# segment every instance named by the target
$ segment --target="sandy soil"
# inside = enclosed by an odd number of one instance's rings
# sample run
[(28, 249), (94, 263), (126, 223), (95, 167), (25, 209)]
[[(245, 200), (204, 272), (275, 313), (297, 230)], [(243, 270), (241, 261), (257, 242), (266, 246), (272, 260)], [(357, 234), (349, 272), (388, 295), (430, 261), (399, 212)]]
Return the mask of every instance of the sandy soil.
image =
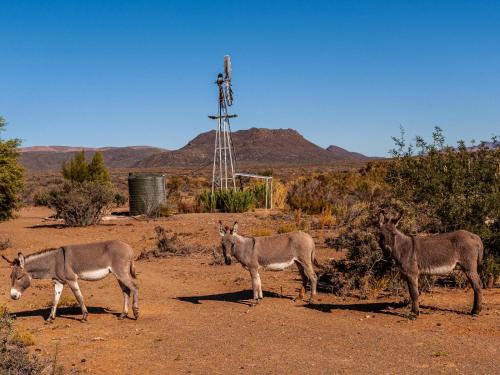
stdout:
[[(115, 315), (120, 311), (122, 300), (121, 292), (112, 276), (98, 282), (82, 282), (81, 287), (91, 314), (88, 323), (80, 323), (79, 308), (62, 307), (54, 324), (44, 324), (53, 291), (50, 281), (35, 281), (18, 302), (9, 299), (9, 267), (5, 263), (0, 266), (0, 303), (16, 314), (18, 327), (32, 332), (35, 342), (33, 352), (53, 357), (57, 347), (61, 364), (95, 374), (347, 374), (355, 373), (408, 374), (428, 373), (487, 374), (500, 373), (500, 289), (485, 290), (484, 311), (478, 319), (467, 315), (472, 303), (472, 291), (438, 289), (432, 294), (422, 295), (423, 314), (415, 321), (405, 319), (407, 307), (400, 305), (400, 298), (385, 298), (363, 301), (320, 294), (315, 305), (292, 302), (290, 298), (296, 294), (299, 284), (298, 273), (293, 269), (282, 272), (262, 272), (262, 280), (266, 298), (258, 307), (250, 307), (251, 287), (249, 275), (237, 264), (230, 266), (211, 266), (208, 255), (136, 262), (139, 274), (141, 319), (118, 321)], [(51, 213), (41, 208), (25, 208), (16, 220), (0, 224), (0, 239), (10, 237), (13, 247), (4, 253), (12, 258), (20, 250), (27, 254), (43, 248), (108, 239), (121, 239), (131, 244), (137, 253), (154, 247), (154, 226), (161, 225), (182, 235), (184, 240), (205, 245), (217, 245), (219, 241), (215, 226), (220, 217), (228, 222), (237, 219), (241, 224), (241, 233), (250, 233), (253, 226), (270, 227), (277, 225), (265, 214), (213, 215), (208, 214), (180, 215), (156, 221), (145, 222), (123, 219), (88, 228), (64, 228), (42, 220)], [(336, 255), (329, 249), (318, 249), (320, 260)], [(66, 289), (63, 294), (67, 301), (72, 294)]]

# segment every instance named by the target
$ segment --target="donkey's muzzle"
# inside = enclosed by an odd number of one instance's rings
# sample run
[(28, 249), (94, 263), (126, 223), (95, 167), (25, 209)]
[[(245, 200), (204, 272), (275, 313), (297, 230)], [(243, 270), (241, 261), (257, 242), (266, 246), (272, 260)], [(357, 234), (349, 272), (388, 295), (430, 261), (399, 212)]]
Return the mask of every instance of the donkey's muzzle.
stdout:
[(231, 257), (227, 256), (225, 258), (225, 264), (227, 265), (231, 265), (232, 261)]
[(13, 300), (19, 300), (21, 297), (21, 293), (15, 289), (13, 287), (10, 292), (10, 295)]

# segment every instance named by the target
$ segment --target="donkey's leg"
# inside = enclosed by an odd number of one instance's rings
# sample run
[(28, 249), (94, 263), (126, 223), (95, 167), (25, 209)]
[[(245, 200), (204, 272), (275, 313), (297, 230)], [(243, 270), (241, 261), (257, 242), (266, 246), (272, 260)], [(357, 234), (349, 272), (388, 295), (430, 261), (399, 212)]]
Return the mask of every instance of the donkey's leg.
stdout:
[(414, 313), (417, 317), (419, 314), (419, 304), (418, 300), (419, 296), (418, 285), (418, 275), (416, 276), (412, 275), (408, 275), (407, 277), (406, 275), (409, 292), (412, 302), (412, 313)]
[(118, 281), (119, 285), (123, 293), (123, 297), (124, 297), (122, 313), (120, 314), (118, 318), (119, 320), (123, 320), (128, 314), (128, 305), (129, 297), (131, 292), (129, 288), (119, 280)]
[(480, 278), (477, 272), (473, 271), (464, 271), (474, 291), (474, 301), (473, 308), (471, 312), (472, 315), (478, 315), (480, 312), (482, 308), (482, 291)]
[(79, 287), (77, 281), (68, 281), (68, 284), (81, 307), (83, 316), (82, 318), (82, 322), (83, 322), (87, 321), (88, 315), (88, 311), (84, 303), (84, 299)]
[(304, 265), (304, 269), (306, 274), (310, 281), (311, 285), (311, 291), (309, 304), (314, 302), (314, 297), (316, 296), (317, 292), (317, 277), (313, 267), (310, 261)]
[(303, 300), (305, 291), (305, 289), (307, 286), (308, 278), (304, 270), (303, 266), (299, 261), (295, 260), (295, 263), (298, 269), (302, 279), (302, 286), (300, 289), (298, 296), (297, 296), (292, 300), (294, 301), (298, 300), (296, 299)]
[(259, 301), (259, 298), (262, 298), (263, 294), (262, 293), (260, 276), (258, 272), (258, 269), (254, 268), (256, 269), (250, 269), (250, 272), (252, 280), (253, 296), (256, 303), (260, 302)]
[(133, 299), (132, 306), (132, 308), (135, 319), (138, 319), (139, 315), (139, 305), (138, 300), (139, 302), (138, 293), (138, 287), (135, 281), (132, 277), (133, 276), (127, 275), (122, 277), (122, 275), (116, 275), (121, 287), (121, 284), (128, 288)]
[(63, 290), (63, 284), (57, 281), (54, 281), (54, 295), (53, 302), (50, 315), (47, 319), (47, 322), (50, 322), (54, 320), (56, 316), (56, 311), (59, 300)]

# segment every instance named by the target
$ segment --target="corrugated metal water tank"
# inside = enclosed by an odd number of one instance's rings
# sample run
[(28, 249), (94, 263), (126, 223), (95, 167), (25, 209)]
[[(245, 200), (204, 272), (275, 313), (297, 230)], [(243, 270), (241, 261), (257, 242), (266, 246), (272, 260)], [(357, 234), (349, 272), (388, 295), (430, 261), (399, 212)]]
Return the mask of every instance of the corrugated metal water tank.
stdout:
[(131, 216), (146, 214), (166, 201), (165, 175), (160, 173), (129, 173), (128, 179), (129, 197), (129, 211)]

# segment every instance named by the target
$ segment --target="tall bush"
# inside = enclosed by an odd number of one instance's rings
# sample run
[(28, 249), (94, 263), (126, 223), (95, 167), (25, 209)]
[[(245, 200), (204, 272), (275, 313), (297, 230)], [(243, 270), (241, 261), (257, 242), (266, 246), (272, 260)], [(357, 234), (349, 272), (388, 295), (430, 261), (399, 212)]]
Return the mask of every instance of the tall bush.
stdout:
[[(19, 208), (21, 204), (21, 194), (24, 184), (23, 169), (18, 160), (19, 156), (19, 149), (21, 142), (19, 139), (2, 139), (0, 136), (0, 221), (9, 220), (13, 215), (15, 210)], [(0, 134), (5, 130), (6, 124), (4, 118), (0, 116)]]

